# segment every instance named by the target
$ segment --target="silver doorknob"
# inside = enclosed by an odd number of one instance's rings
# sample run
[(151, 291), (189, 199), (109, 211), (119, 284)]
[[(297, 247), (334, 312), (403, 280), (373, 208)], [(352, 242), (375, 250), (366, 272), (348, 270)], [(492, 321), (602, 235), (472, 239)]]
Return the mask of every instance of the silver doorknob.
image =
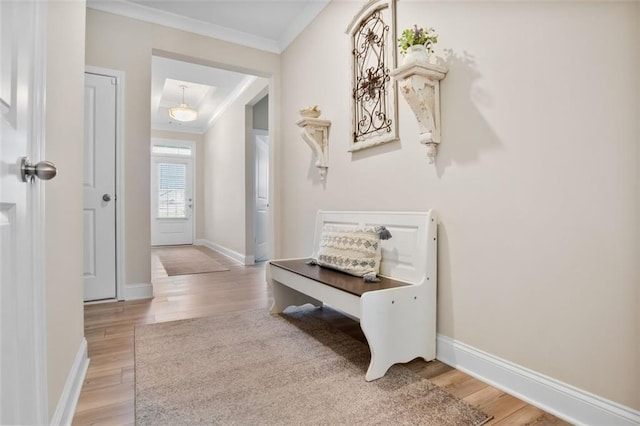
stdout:
[(42, 180), (49, 180), (56, 176), (57, 172), (57, 169), (54, 163), (47, 161), (42, 161), (34, 165), (30, 163), (27, 157), (22, 157), (21, 162), (21, 178), (23, 182), (33, 182), (36, 177)]
[(102, 196), (103, 201), (107, 202), (111, 201), (111, 196), (107, 193)]

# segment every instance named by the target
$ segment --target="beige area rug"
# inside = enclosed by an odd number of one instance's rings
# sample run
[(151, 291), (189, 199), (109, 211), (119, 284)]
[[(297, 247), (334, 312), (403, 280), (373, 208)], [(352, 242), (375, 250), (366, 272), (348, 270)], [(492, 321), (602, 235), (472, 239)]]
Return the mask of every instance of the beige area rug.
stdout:
[(136, 425), (431, 425), (444, 426), (481, 425), (489, 419), (487, 415), (402, 366), (393, 366), (382, 379), (367, 383), (364, 378), (370, 356), (367, 346), (321, 320), (305, 314), (309, 310), (299, 309), (284, 315), (272, 316), (263, 311), (250, 311), (196, 319), (140, 326), (135, 331)]
[(195, 247), (174, 247), (166, 248), (156, 249), (156, 253), (169, 276), (195, 274), (213, 272), (228, 271), (229, 269)]

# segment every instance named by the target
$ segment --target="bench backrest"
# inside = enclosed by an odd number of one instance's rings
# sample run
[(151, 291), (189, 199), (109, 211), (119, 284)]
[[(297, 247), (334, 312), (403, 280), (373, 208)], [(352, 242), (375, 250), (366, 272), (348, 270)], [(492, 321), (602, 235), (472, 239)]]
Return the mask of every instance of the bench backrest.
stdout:
[(418, 284), (424, 282), (427, 276), (432, 276), (431, 281), (435, 282), (436, 277), (437, 233), (437, 217), (435, 211), (419, 212), (331, 211), (324, 211), (320, 210), (317, 214), (313, 257), (317, 258), (320, 238), (323, 226), (327, 224), (348, 229), (360, 226), (383, 225), (393, 234), (391, 239), (382, 241), (382, 257), (380, 275), (414, 284)]

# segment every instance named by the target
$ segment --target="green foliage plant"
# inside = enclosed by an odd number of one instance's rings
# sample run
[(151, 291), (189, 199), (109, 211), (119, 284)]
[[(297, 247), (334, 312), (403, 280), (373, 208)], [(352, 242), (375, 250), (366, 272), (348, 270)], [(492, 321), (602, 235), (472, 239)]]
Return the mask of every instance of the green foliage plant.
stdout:
[(410, 47), (416, 45), (424, 45), (428, 53), (432, 53), (432, 46), (437, 43), (438, 36), (433, 27), (419, 28), (415, 24), (413, 29), (405, 29), (398, 40), (398, 46), (404, 56)]

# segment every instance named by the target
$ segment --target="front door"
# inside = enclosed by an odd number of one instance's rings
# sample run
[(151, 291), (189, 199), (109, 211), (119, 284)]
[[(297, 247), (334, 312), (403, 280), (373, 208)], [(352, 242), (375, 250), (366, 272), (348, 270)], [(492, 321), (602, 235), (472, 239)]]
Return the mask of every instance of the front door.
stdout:
[(46, 10), (43, 3), (35, 1), (0, 1), (0, 424), (48, 424), (46, 368), (46, 313), (44, 279), (44, 262), (42, 193), (44, 184), (38, 179), (23, 181), (21, 177), (21, 157), (29, 157), (32, 163), (38, 162), (43, 151), (44, 135), (44, 70), (46, 66), (44, 46), (46, 41), (42, 26), (46, 19)]
[(155, 142), (152, 146), (151, 189), (151, 242), (153, 246), (193, 244), (193, 209), (194, 203), (193, 178), (193, 161), (195, 145), (189, 142), (164, 140)]
[(85, 149), (84, 172), (84, 297), (85, 301), (116, 298), (116, 204), (115, 183), (116, 161), (116, 98), (117, 78), (89, 73), (85, 73)]

